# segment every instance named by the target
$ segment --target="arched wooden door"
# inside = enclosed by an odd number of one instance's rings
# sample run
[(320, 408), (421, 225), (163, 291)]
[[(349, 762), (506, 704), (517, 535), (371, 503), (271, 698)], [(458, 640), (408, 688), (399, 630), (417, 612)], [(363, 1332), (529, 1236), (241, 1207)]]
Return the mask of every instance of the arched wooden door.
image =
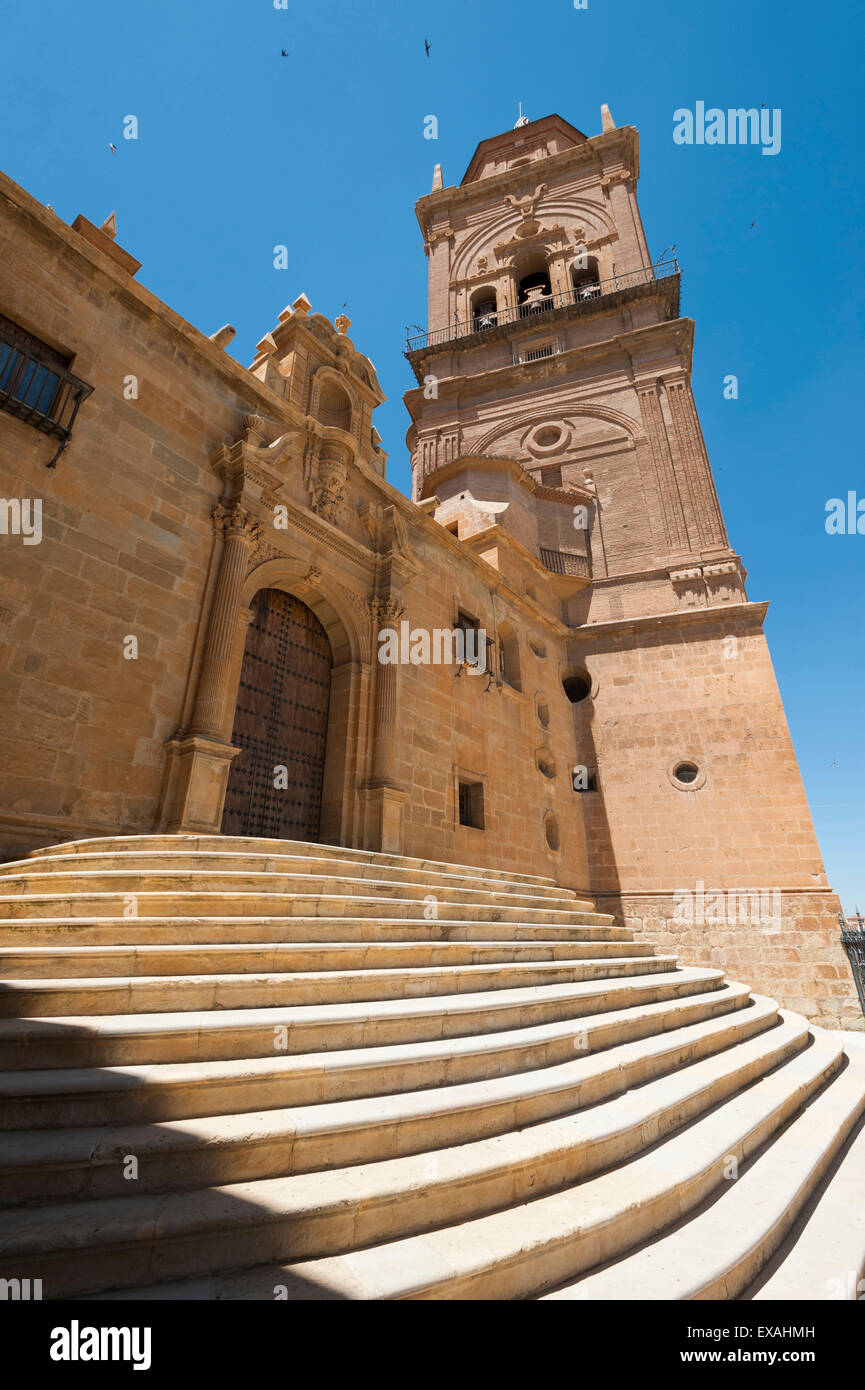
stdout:
[(294, 596), (274, 588), (257, 592), (251, 606), (254, 615), (247, 634), (232, 739), (241, 750), (231, 764), (221, 828), (223, 834), (314, 841), (318, 839), (324, 771), (332, 655), (326, 632), (312, 610)]

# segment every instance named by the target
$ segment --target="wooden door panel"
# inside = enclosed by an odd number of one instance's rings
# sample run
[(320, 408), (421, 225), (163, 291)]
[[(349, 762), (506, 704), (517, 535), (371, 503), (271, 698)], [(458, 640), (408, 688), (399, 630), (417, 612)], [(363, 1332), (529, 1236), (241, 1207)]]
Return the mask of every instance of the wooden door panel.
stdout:
[[(312, 611), (297, 598), (280, 590), (260, 590), (251, 603), (254, 616), (247, 634), (232, 740), (242, 750), (231, 764), (222, 823), (222, 833), (313, 841), (318, 839), (325, 755), (332, 655), (326, 632)], [(287, 768), (280, 778), (287, 786), (274, 786), (278, 766)]]

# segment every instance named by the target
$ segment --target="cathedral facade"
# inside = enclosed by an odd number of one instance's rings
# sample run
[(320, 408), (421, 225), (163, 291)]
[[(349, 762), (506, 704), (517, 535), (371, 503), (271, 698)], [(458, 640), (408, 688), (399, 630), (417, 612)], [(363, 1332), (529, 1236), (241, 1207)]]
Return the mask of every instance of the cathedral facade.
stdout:
[(693, 322), (680, 316), (678, 264), (650, 257), (637, 203), (638, 137), (603, 110), (601, 133), (589, 138), (555, 115), (481, 142), (459, 186), (445, 187), (440, 170), (416, 208), (429, 264), (429, 323), (406, 350), (417, 384), (407, 395), (413, 499), (389, 485), (373, 412), (385, 397), (344, 316), (332, 323), (300, 295), (261, 340), (248, 370), (227, 355), (228, 330), (206, 337), (137, 283), (138, 262), (118, 245), (113, 224), (65, 223), (5, 177), (0, 180), (0, 576), (0, 851), (7, 860), (61, 840), (160, 831), (311, 841), (555, 878), (690, 964), (718, 963), (811, 1017), (836, 1023), (859, 1012), (836, 917), (762, 627), (767, 605), (747, 596), (745, 569), (726, 532), (690, 386)]

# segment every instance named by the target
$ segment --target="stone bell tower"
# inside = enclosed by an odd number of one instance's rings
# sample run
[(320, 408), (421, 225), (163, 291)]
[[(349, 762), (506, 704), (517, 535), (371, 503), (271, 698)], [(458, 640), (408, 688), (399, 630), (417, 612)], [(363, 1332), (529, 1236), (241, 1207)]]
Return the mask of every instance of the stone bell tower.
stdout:
[(637, 204), (638, 136), (633, 127), (618, 130), (604, 107), (602, 134), (590, 139), (557, 116), (522, 124), (479, 145), (459, 188), (444, 188), (438, 170), (433, 190), (417, 207), (429, 261), (429, 332), (409, 341), (408, 355), (421, 387), (406, 398), (414, 423), (409, 435), (416, 497), (424, 496), (436, 471), (462, 454), (491, 455), (515, 459), (541, 483), (569, 489), (594, 484), (600, 499), (594, 515), (592, 618), (611, 617), (744, 597), (742, 568), (727, 539), (689, 383), (693, 324), (679, 317), (679, 268), (672, 258), (652, 264)]
[[(814, 1013), (814, 999), (846, 996), (852, 987), (837, 941), (835, 913), (762, 627), (768, 604), (748, 601), (743, 565), (727, 536), (691, 388), (694, 322), (680, 316), (680, 271), (672, 252), (650, 255), (637, 201), (639, 134), (630, 126), (618, 128), (604, 105), (601, 134), (588, 137), (555, 114), (481, 141), (459, 186), (445, 187), (440, 168), (416, 208), (429, 264), (428, 330), (409, 338), (406, 354), (419, 384), (406, 395), (414, 495), (462, 540), (470, 537), (477, 508), (504, 509), (495, 461), (531, 476), (534, 499), (570, 500), (574, 515), (573, 545), (539, 551), (542, 562), (590, 580), (561, 594), (561, 617), (569, 630), (567, 667), (558, 673), (564, 697), (572, 700), (576, 739), (586, 773), (582, 793), (593, 893), (600, 904), (697, 962), (717, 959), (763, 980), (767, 940), (784, 960), (787, 1003)], [(770, 914), (727, 911), (730, 893), (782, 906)], [(724, 896), (716, 919), (704, 911), (708, 890)]]

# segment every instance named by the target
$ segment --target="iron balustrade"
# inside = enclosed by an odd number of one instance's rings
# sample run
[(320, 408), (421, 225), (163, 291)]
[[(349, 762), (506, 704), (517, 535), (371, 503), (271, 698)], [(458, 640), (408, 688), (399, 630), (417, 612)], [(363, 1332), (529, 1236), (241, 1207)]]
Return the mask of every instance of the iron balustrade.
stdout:
[(587, 281), (564, 292), (540, 296), (532, 301), (499, 309), (485, 306), (463, 321), (458, 321), (440, 329), (406, 338), (407, 353), (480, 334), (500, 326), (545, 316), (565, 307), (609, 297), (622, 291), (668, 279), (679, 274), (678, 260), (674, 259), (651, 266), (646, 266), (596, 282)]
[(23, 334), (19, 337), (0, 328), (0, 408), (30, 424), (38, 430), (59, 440), (61, 446), (48, 466), (52, 467), (68, 442), (80, 405), (94, 389), (56, 362), (41, 357), (37, 344), (26, 345)]
[(541, 547), (540, 553), (542, 562), (546, 569), (553, 573), (574, 577), (590, 577), (590, 564), (587, 556), (572, 552), (567, 552)]
[(852, 927), (839, 912), (838, 917), (841, 928), (841, 941), (845, 948), (854, 978), (862, 1012), (865, 1014), (865, 923), (860, 913), (857, 913), (858, 930)]

